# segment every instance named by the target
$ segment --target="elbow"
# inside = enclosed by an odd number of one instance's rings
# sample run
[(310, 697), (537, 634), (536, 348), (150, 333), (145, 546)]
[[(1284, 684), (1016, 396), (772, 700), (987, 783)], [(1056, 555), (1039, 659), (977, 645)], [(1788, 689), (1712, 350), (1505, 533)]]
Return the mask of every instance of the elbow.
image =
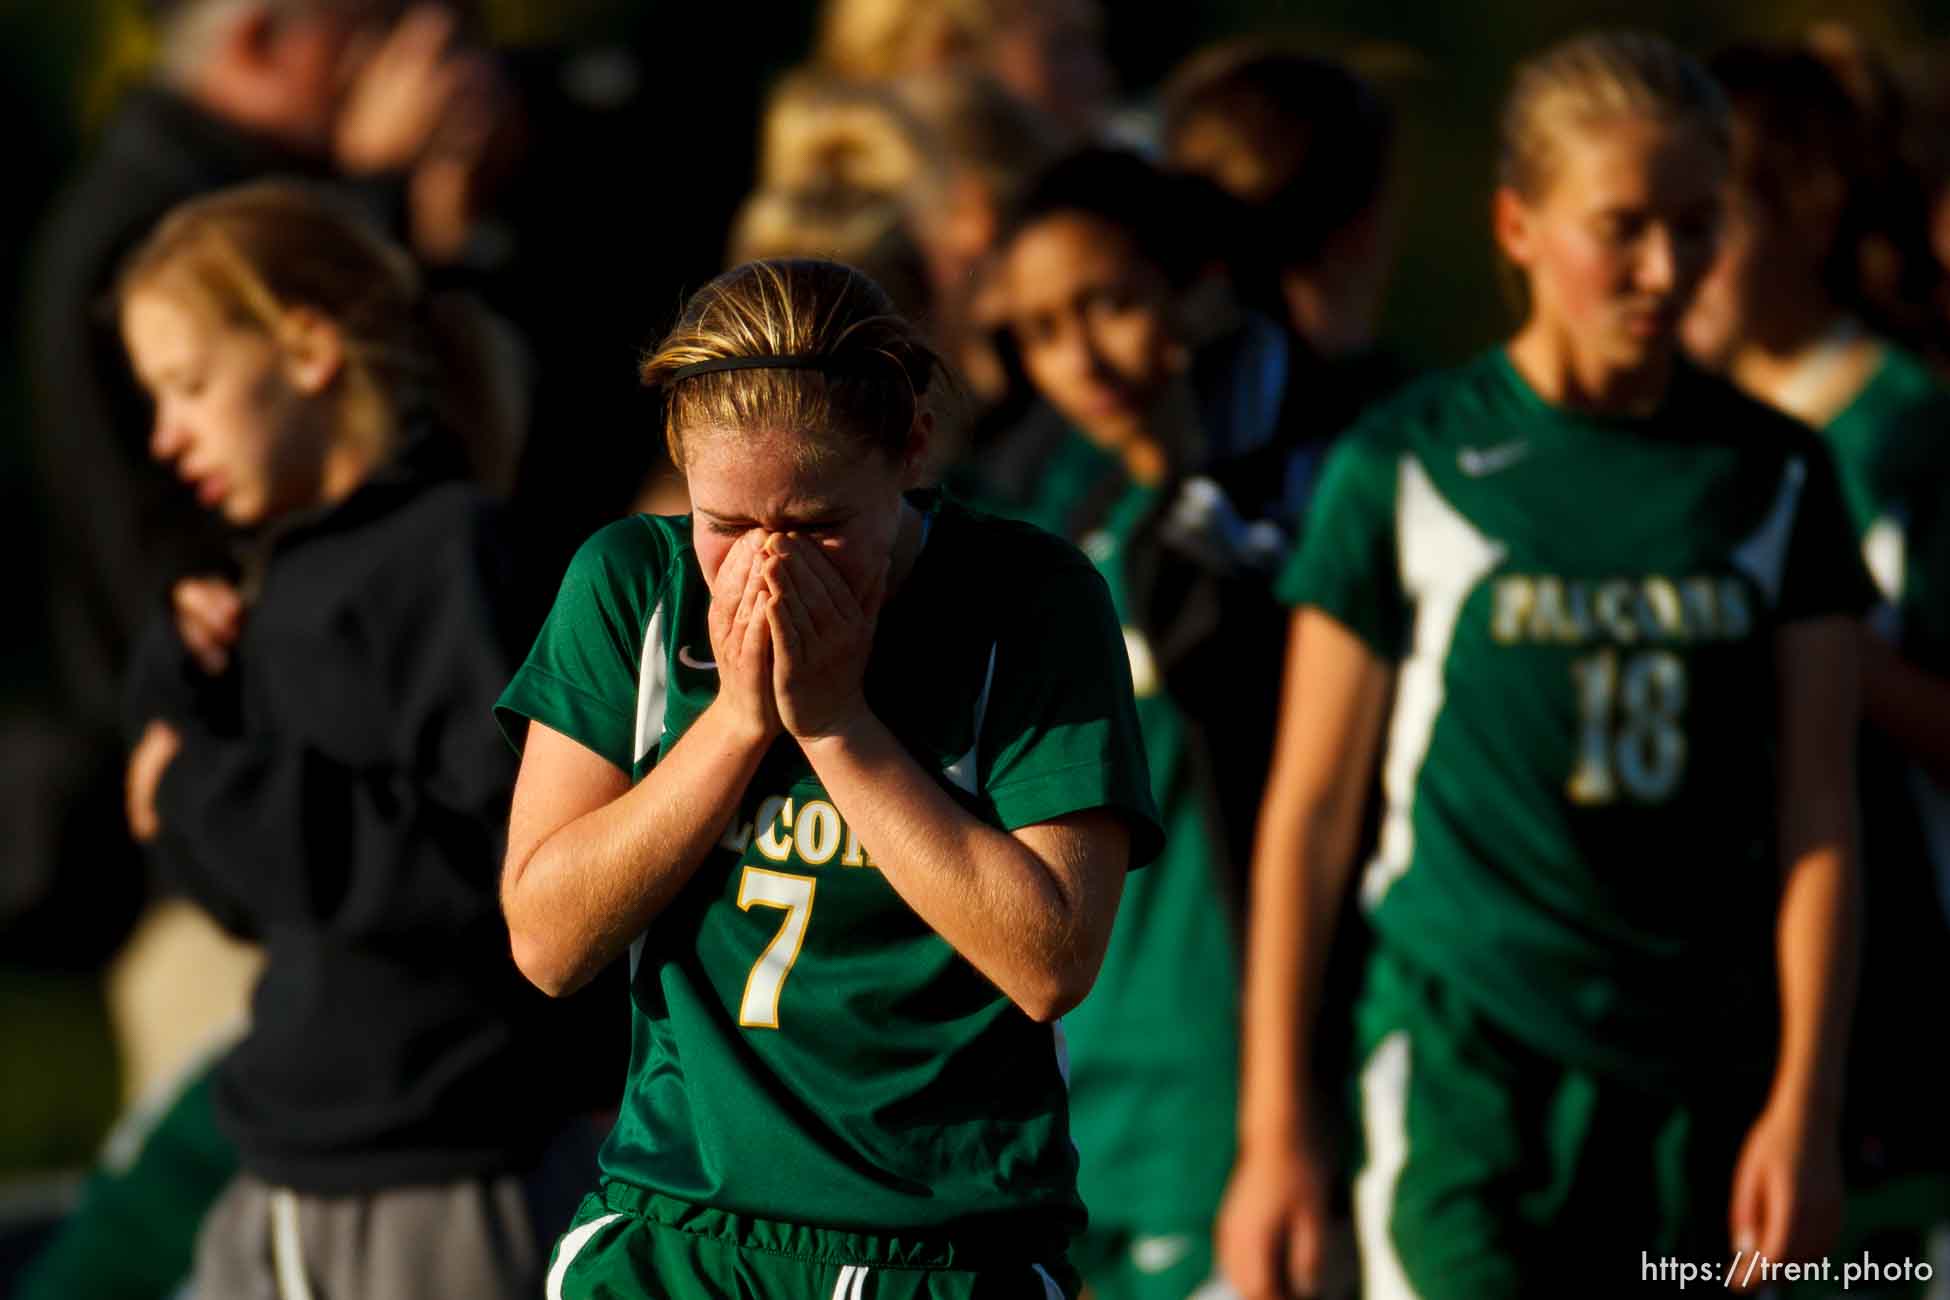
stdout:
[(510, 914), (509, 927), (511, 955), (518, 970), (534, 986), (551, 998), (565, 997), (579, 990), (591, 978), (585, 964), (555, 936), (531, 924), (521, 924)]
[(1012, 995), (1011, 999), (1021, 1011), (1039, 1025), (1052, 1023), (1076, 1008), (1092, 989), (1101, 965), (1102, 954), (1098, 954), (1094, 959), (1069, 961), (1041, 972), (1039, 977)]

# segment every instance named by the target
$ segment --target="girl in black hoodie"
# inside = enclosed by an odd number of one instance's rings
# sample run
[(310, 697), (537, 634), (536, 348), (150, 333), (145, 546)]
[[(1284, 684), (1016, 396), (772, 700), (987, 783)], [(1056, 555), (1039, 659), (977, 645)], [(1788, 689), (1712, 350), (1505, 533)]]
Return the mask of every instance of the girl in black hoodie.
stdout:
[(405, 255), (302, 189), (268, 183), (225, 192), (179, 207), (132, 257), (117, 289), (121, 328), (136, 372), (157, 406), (151, 453), (174, 466), (203, 504), (247, 532), (238, 581), (181, 581), (137, 660), (131, 698), (143, 727), (128, 770), (129, 818), (179, 884), (228, 928), (265, 945), (269, 962), (253, 998), (251, 1031), (220, 1067), (214, 1092), (219, 1121), (240, 1148), (242, 1172), (208, 1215), (197, 1247), (194, 1290), (200, 1298), (535, 1294), (554, 1221), (535, 1171), (574, 1107), (541, 1001), (513, 969), (494, 889), (514, 763), (495, 731), (489, 708), (520, 658), (499, 510), (463, 476), (462, 456), (431, 418), (438, 367), (422, 333), (418, 278)]

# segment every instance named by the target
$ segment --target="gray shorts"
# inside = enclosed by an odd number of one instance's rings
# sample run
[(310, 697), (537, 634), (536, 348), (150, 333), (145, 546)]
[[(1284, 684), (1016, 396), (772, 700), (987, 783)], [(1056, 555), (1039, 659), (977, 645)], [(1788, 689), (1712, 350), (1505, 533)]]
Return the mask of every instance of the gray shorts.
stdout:
[(483, 1300), (532, 1300), (541, 1293), (550, 1245), (571, 1219), (576, 1201), (594, 1180), (593, 1135), (580, 1145), (584, 1159), (551, 1159), (541, 1176), (505, 1175), (336, 1196), (308, 1194), (272, 1186), (246, 1173), (237, 1176), (211, 1208), (198, 1235), (190, 1297), (197, 1300), (436, 1300), (451, 1296)]

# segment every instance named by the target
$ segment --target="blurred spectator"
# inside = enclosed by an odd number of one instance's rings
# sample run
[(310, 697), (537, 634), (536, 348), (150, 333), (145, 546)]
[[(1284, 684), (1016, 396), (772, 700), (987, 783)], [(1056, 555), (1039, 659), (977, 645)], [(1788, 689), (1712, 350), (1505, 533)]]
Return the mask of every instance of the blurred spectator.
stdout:
[(1215, 46), (1191, 58), (1173, 74), (1164, 92), (1163, 141), (1170, 166), (1206, 177), (1245, 204), (1252, 218), (1247, 250), (1238, 260), (1244, 283), (1277, 288), (1278, 306), (1296, 332), (1323, 356), (1335, 359), (1371, 349), (1392, 258), (1392, 220), (1387, 206), (1395, 130), (1394, 112), (1373, 86), (1344, 66), (1255, 38)]
[(818, 61), (837, 76), (876, 82), (924, 72), (973, 71), (989, 75), (1010, 92), (1045, 113), (1075, 140), (1093, 133), (1103, 121), (1113, 86), (1110, 66), (1103, 45), (1103, 10), (1094, 0), (827, 0), (822, 17)]
[[(1001, 224), (1027, 183), (1057, 157), (1062, 133), (1046, 114), (1006, 91), (992, 76), (971, 72), (908, 76), (893, 84), (892, 92), (927, 133), (933, 168), (910, 193), (916, 230), (927, 256), (936, 301), (935, 328), (940, 347), (952, 359), (980, 410), (1005, 400), (1010, 377), (995, 344), (1008, 310), (992, 258)], [(939, 455), (951, 461), (979, 431), (950, 422), (938, 432)]]
[(1743, 389), (1820, 429), (1834, 455), (1863, 555), (1885, 601), (1864, 644), (1864, 706), (1873, 728), (1861, 741), (1858, 763), (1865, 930), (1860, 1007), (1850, 1048), (1845, 1140), (1851, 1194), (1859, 1200), (1843, 1250), (1915, 1255), (1950, 1201), (1950, 1126), (1935, 1087), (1902, 1064), (1913, 1047), (1913, 992), (1950, 981), (1950, 935), (1940, 881), (1950, 881), (1950, 801), (1915, 762), (1950, 768), (1950, 499), (1950, 398), (1919, 358), (1874, 331), (1860, 311), (1859, 209), (1879, 192), (1862, 178), (1865, 126), (1842, 84), (1821, 58), (1795, 47), (1741, 46), (1724, 51), (1711, 64), (1734, 106), (1734, 151), (1726, 228), (1718, 260), (1685, 324), (1687, 344), (1699, 359), (1725, 370)]
[(932, 181), (934, 165), (920, 125), (881, 87), (841, 81), (803, 71), (786, 79), (768, 104), (763, 126), (757, 188), (740, 210), (727, 251), (727, 266), (770, 257), (826, 257), (861, 267), (886, 289), (903, 315), (925, 325), (931, 322), (934, 295), (924, 252), (915, 236), (910, 197)]
[[(166, 577), (221, 558), (222, 531), (201, 517), (188, 493), (145, 455), (148, 415), (100, 305), (115, 264), (133, 241), (176, 201), (239, 180), (276, 172), (328, 177), (336, 164), (372, 178), (370, 199), (379, 211), (404, 208), (405, 170), (421, 156), (469, 78), (449, 53), (454, 23), (444, 10), (417, 10), (393, 27), (386, 4), (331, 0), (287, 3), (179, 0), (157, 7), (162, 57), (155, 83), (128, 96), (92, 159), (53, 207), (38, 254), (27, 319), (40, 470), (50, 517), (51, 622), (70, 726), (99, 750), (112, 732), (120, 673), (134, 635)], [(97, 845), (91, 889), (113, 892), (137, 884), (127, 856)], [(89, 798), (83, 782), (70, 790), (37, 792), (55, 808), (73, 807)], [(121, 937), (106, 932), (84, 946), (98, 955)], [(80, 860), (70, 846), (50, 845), (54, 863)]]
[(1902, 137), (1902, 160), (1919, 202), (1922, 241), (1929, 255), (1927, 273), (1916, 286), (1915, 305), (1929, 314), (1929, 328), (1909, 342), (1929, 359), (1940, 374), (1950, 374), (1950, 44), (1939, 43), (1910, 50), (1897, 65), (1897, 78), (1906, 106)]
[(1950, 354), (1950, 332), (1937, 306), (1944, 296), (1944, 270), (1933, 248), (1931, 229), (1930, 157), (1934, 147), (1922, 138), (1933, 129), (1921, 102), (1904, 86), (1890, 62), (1853, 27), (1843, 21), (1825, 21), (1811, 28), (1806, 44), (1848, 95), (1860, 126), (1848, 170), (1852, 173), (1847, 254), (1854, 259), (1854, 283), (1850, 301), (1866, 323), (1882, 334), (1939, 362)]
[[(1009, 376), (995, 344), (1005, 309), (991, 260), (1003, 212), (1048, 156), (1056, 132), (1045, 119), (985, 76), (967, 71), (911, 75), (890, 83), (855, 82), (805, 69), (784, 80), (767, 105), (756, 191), (741, 211), (731, 245), (731, 262), (788, 254), (836, 257), (867, 269), (943, 353), (955, 359), (963, 400), (942, 402), (930, 454), (937, 467), (955, 462), (1009, 393)], [(1001, 414), (1005, 422), (1021, 415), (1013, 409)]]
[[(0, 872), (0, 961), (7, 967), (0, 1033), (43, 1044), (41, 1052), (10, 1054), (0, 1072), (0, 1092), (37, 1137), (26, 1147), (0, 1136), (0, 1170), (48, 1162), (82, 1165), (100, 1132), (77, 1126), (120, 1093), (114, 1057), (94, 1049), (82, 1026), (102, 1023), (102, 967), (128, 933), (147, 892), (147, 877), (119, 816), (124, 752), (117, 730), (120, 677), (136, 633), (156, 605), (166, 579), (191, 567), (227, 565), (227, 530), (204, 518), (188, 492), (146, 456), (150, 412), (130, 375), (105, 302), (114, 268), (131, 245), (176, 201), (231, 182), (278, 171), (332, 182), (404, 231), (410, 224), (458, 249), (452, 187), (419, 185), (418, 167), (438, 155), (447, 174), (494, 142), (482, 119), (498, 111), (483, 62), (456, 48), (457, 21), (448, 11), (369, 0), (160, 0), (149, 7), (159, 41), (155, 75), (123, 100), (88, 160), (44, 216), (23, 308), (37, 500), (47, 522), (45, 607), (53, 686), (22, 713), (0, 718), (0, 821), (11, 829)], [(468, 433), (489, 432), (475, 448), (505, 472), (522, 422), (510, 385), (521, 366), (497, 357), (480, 364), (452, 414)], [(491, 357), (506, 331), (455, 303), (442, 303), (458, 349)], [(202, 930), (171, 928), (150, 955), (196, 949)], [(179, 1054), (203, 1028), (187, 1011), (173, 1031)], [(58, 1032), (32, 1027), (43, 1015), (57, 1018)], [(35, 991), (23, 1002), (12, 997), (19, 979)], [(204, 969), (217, 982), (234, 962)], [(145, 1024), (159, 1043), (173, 1030)]]

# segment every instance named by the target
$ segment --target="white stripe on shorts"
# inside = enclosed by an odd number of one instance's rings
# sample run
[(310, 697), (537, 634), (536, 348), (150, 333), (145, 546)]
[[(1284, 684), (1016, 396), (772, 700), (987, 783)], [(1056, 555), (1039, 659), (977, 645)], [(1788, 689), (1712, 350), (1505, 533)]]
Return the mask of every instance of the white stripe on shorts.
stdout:
[(305, 1270), (299, 1224), (299, 1205), (296, 1193), (286, 1188), (273, 1188), (269, 1198), (273, 1258), (278, 1292), (281, 1300), (313, 1300)]
[(545, 1292), (546, 1300), (565, 1300), (563, 1288), (568, 1271), (580, 1251), (595, 1234), (611, 1222), (622, 1217), (620, 1213), (613, 1212), (581, 1225), (563, 1236), (557, 1247), (555, 1260), (547, 1275)]
[(1040, 1264), (1031, 1266), (1043, 1282), (1045, 1293), (1045, 1300), (1066, 1300), (1064, 1293), (1059, 1285), (1054, 1279)]
[(1384, 1037), (1370, 1055), (1360, 1075), (1361, 1119), (1366, 1146), (1365, 1162), (1354, 1182), (1353, 1203), (1365, 1300), (1418, 1300), (1394, 1247), (1392, 1214), (1398, 1181), (1409, 1157), (1409, 1140), (1406, 1124), (1411, 1058), (1408, 1032), (1398, 1030)]

